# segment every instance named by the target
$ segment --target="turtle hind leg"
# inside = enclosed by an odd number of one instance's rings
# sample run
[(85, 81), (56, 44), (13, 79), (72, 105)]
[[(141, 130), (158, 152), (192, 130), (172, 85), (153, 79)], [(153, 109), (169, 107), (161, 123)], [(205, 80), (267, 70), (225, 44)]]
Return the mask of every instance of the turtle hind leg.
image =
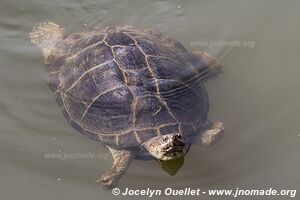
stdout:
[(219, 121), (213, 121), (209, 120), (204, 127), (204, 131), (202, 132), (193, 139), (194, 143), (199, 143), (204, 146), (209, 146), (213, 144), (218, 141), (219, 138), (224, 135), (225, 129), (223, 123)]
[(34, 27), (33, 31), (29, 33), (29, 37), (32, 43), (37, 45), (42, 51), (43, 55), (45, 59), (49, 56), (54, 49), (57, 42), (61, 41), (65, 38), (66, 34), (65, 35), (65, 30), (59, 26), (51, 22), (47, 22), (47, 23), (38, 24), (38, 25)]

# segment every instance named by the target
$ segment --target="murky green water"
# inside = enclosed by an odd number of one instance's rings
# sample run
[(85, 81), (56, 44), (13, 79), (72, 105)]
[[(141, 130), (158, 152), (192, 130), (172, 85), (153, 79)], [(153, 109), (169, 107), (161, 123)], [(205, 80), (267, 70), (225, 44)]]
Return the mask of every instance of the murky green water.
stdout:
[[(207, 83), (211, 104), (210, 117), (223, 121), (227, 129), (226, 134), (219, 143), (210, 148), (194, 146), (186, 157), (184, 166), (173, 178), (160, 169), (157, 163), (151, 162), (134, 161), (126, 175), (120, 182), (119, 186), (122, 192), (127, 187), (131, 189), (143, 189), (150, 188), (163, 189), (167, 187), (180, 188), (190, 187), (204, 190), (213, 189), (233, 189), (237, 187), (247, 189), (300, 189), (300, 105), (300, 67), (300, 28), (299, 21), (300, 1), (206, 1), (186, 0), (158, 1), (134, 0), (129, 1), (55, 0), (0, 0), (0, 6), (0, 178), (0, 199), (10, 200), (57, 199), (115, 199), (111, 192), (99, 189), (96, 179), (111, 166), (112, 158), (101, 144), (86, 138), (72, 129), (64, 118), (45, 80), (46, 76), (40, 51), (28, 41), (27, 36), (34, 25), (40, 22), (52, 21), (63, 26), (70, 32), (80, 31), (86, 27), (129, 24), (144, 27), (153, 27), (172, 35), (191, 51), (203, 50), (221, 59), (225, 71), (218, 78)], [(46, 153), (98, 153), (99, 159), (83, 158), (61, 160), (45, 158)], [(198, 197), (187, 196), (183, 198), (192, 199), (232, 199), (232, 197), (212, 197), (202, 195)], [(182, 197), (174, 197), (158, 196), (157, 199), (182, 199)], [(262, 197), (241, 197), (237, 199), (262, 199)], [(288, 197), (275, 196), (269, 199), (288, 199)]]

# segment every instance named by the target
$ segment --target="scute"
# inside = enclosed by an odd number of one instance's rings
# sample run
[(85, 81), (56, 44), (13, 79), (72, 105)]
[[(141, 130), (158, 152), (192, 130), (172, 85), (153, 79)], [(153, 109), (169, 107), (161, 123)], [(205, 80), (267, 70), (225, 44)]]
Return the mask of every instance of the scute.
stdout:
[(118, 68), (116, 63), (112, 62), (109, 63), (97, 69), (95, 69), (91, 75), (93, 78), (93, 80), (96, 85), (98, 93), (102, 93), (112, 88), (120, 86), (123, 86), (124, 81), (125, 81), (121, 70)]
[(145, 55), (140, 51), (138, 47), (134, 46), (127, 46), (125, 47), (115, 47), (114, 50), (116, 56), (116, 60), (122, 68), (127, 69), (141, 69), (147, 67), (147, 65), (145, 59)]
[(134, 44), (134, 40), (130, 37), (124, 33), (120, 32), (111, 32), (113, 33), (108, 33), (105, 40), (106, 40), (107, 43), (112, 46), (117, 45), (127, 46), (133, 44)]
[(206, 90), (203, 85), (200, 84), (196, 87), (192, 87), (188, 85), (184, 85), (179, 82), (160, 80), (158, 80), (158, 84), (161, 89), (161, 97), (166, 103), (172, 113), (176, 119), (180, 122), (184, 123), (188, 123), (200, 120), (205, 123), (206, 117), (208, 113), (208, 96)]
[[(60, 90), (66, 92), (72, 88), (76, 84), (77, 84), (81, 77), (87, 72), (92, 69), (98, 68), (96, 67), (98, 66), (102, 67), (101, 66), (106, 63), (109, 63), (110, 60), (111, 62), (113, 57), (109, 47), (104, 46), (100, 44), (97, 45), (92, 47), (90, 47), (80, 52), (79, 54), (68, 57), (65, 63), (62, 67), (60, 72), (60, 76), (61, 82)], [(92, 70), (89, 74), (93, 74)]]
[(195, 71), (194, 71), (190, 68), (187, 67), (183, 69), (184, 64), (186, 63), (181, 63), (173, 59), (154, 57), (152, 57), (148, 59), (148, 61), (156, 75), (157, 80), (158, 79), (164, 79), (168, 80), (171, 79), (184, 82), (185, 81), (195, 75)]
[(136, 146), (139, 142), (139, 136), (135, 136), (137, 135), (133, 132), (135, 131), (131, 131), (126, 133), (125, 133), (115, 136), (117, 137), (116, 142), (120, 149), (125, 148), (129, 146)]
[(160, 134), (165, 135), (163, 134), (178, 133), (180, 132), (179, 125), (180, 124), (176, 124), (175, 123), (171, 124), (163, 126), (159, 129), (160, 133)]
[(141, 68), (143, 69), (129, 70), (125, 71), (125, 75), (127, 79), (127, 85), (130, 86), (134, 86), (134, 90), (135, 90), (137, 94), (141, 94), (144, 90), (145, 91), (144, 85), (147, 80), (152, 79), (152, 78), (151, 74), (147, 68)]
[(63, 93), (62, 97), (65, 104), (66, 110), (67, 110), (69, 115), (73, 120), (79, 124), (81, 124), (81, 120), (84, 113), (88, 106), (88, 103), (85, 102), (75, 98), (73, 96), (67, 95)]
[(111, 90), (105, 93), (100, 96), (97, 96), (95, 100), (89, 104), (89, 106), (85, 112), (85, 115), (83, 115), (82, 123), (89, 127), (93, 130), (101, 130), (105, 133), (111, 133), (113, 134), (117, 132), (123, 131), (130, 128), (132, 124), (132, 115), (131, 102), (133, 101), (133, 97), (129, 90), (126, 87), (122, 86)]
[(86, 74), (88, 75), (83, 76), (79, 79), (80, 78), (76, 79), (79, 80), (67, 89), (69, 90), (65, 90), (64, 93), (69, 96), (73, 99), (77, 101), (83, 101), (88, 103), (89, 102), (97, 96), (98, 92), (97, 86), (94, 81), (92, 76), (90, 74)]
[(148, 129), (140, 130), (136, 130), (136, 134), (140, 137), (141, 141), (141, 143), (142, 143), (158, 135), (158, 133), (156, 129), (150, 128)]
[(137, 128), (156, 127), (168, 123), (176, 122), (172, 117), (170, 113), (168, 113), (167, 109), (161, 102), (157, 96), (144, 96), (146, 97), (142, 97), (138, 98), (136, 106), (136, 126)]
[(83, 134), (90, 138), (95, 140), (99, 140), (99, 136), (93, 132), (88, 130), (72, 118), (67, 107), (67, 105), (65, 101), (64, 93), (57, 91), (55, 94), (56, 99), (58, 103), (62, 109), (62, 111), (64, 115), (69, 122), (73, 128), (79, 131)]
[(71, 47), (68, 52), (68, 56), (71, 56), (93, 45), (100, 43), (104, 39), (105, 35), (106, 34), (100, 34), (90, 33), (92, 34), (87, 34), (81, 35), (75, 34), (70, 36), (69, 35), (70, 39), (75, 40), (75, 41)]
[(175, 49), (167, 48), (162, 44), (159, 43), (152, 40), (148, 40), (143, 38), (139, 39), (136, 39), (137, 43), (143, 50), (143, 51), (146, 55), (162, 57), (167, 57), (171, 58), (176, 59), (178, 54), (180, 54), (180, 52)]

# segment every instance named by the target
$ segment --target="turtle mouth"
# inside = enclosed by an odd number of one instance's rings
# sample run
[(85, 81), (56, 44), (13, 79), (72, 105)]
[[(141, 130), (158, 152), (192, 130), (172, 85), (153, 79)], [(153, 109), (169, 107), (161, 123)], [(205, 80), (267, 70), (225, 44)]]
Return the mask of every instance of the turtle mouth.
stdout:
[(163, 151), (165, 154), (166, 155), (174, 156), (178, 155), (182, 155), (184, 153), (185, 145), (180, 145), (178, 146), (170, 146), (163, 150)]
[(168, 142), (163, 150), (164, 154), (172, 157), (173, 156), (182, 155), (184, 153), (185, 149), (185, 144), (184, 140), (181, 139), (181, 136), (177, 135), (171, 137), (173, 138)]
[(176, 156), (181, 155), (183, 155), (183, 151), (171, 151), (167, 153), (167, 156), (170, 156), (176, 158)]
[(165, 151), (163, 152), (170, 154), (168, 153), (178, 152), (182, 152), (183, 150), (183, 146), (179, 146), (173, 147), (175, 146), (171, 146), (166, 149), (162, 151)]

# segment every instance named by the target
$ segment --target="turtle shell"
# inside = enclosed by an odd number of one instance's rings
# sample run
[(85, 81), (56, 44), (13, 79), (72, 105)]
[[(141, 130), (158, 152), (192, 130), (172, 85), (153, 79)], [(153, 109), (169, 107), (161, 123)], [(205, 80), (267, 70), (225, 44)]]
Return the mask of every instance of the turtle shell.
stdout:
[[(161, 134), (176, 133), (180, 132), (187, 138), (199, 132), (198, 127), (206, 121), (208, 110), (208, 96), (202, 83), (200, 69), (203, 64), (193, 65), (184, 58), (191, 56), (179, 42), (157, 31), (137, 29), (133, 27), (127, 26), (123, 27), (111, 27), (100, 31), (96, 30), (85, 33), (70, 35), (64, 40), (69, 44), (67, 52), (54, 62), (47, 64), (51, 88), (55, 90), (57, 100), (62, 109), (64, 114), (71, 124), (74, 127), (82, 133), (94, 139), (99, 140), (107, 146), (117, 149), (128, 148), (137, 146), (151, 138)], [(49, 72), (51, 68), (55, 68), (54, 72)]]

